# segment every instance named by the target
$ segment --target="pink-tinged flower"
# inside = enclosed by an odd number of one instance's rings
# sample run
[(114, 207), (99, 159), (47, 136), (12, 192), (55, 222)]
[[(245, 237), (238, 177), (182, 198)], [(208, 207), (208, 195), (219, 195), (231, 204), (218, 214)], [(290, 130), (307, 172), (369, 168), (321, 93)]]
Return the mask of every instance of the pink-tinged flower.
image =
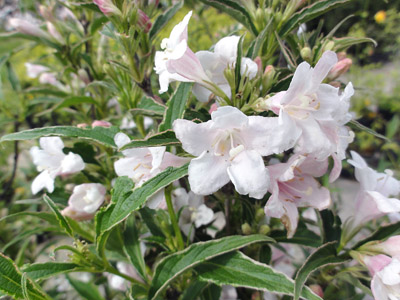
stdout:
[(328, 80), (334, 80), (338, 78), (340, 76), (344, 74), (349, 70), (352, 65), (352, 60), (349, 58), (343, 58), (336, 63), (330, 71), (327, 76)]
[(138, 13), (139, 17), (138, 18), (138, 24), (146, 33), (150, 30), (152, 26), (152, 22), (151, 22), (149, 17), (141, 10), (139, 8)]
[(12, 18), (9, 20), (9, 24), (19, 32), (28, 35), (46, 39), (49, 39), (49, 35), (44, 31), (37, 25), (28, 21), (21, 19), (16, 18)]
[(63, 151), (64, 145), (62, 141), (59, 137), (42, 137), (39, 141), (41, 149), (36, 146), (29, 149), (34, 163), (37, 167), (37, 171), (41, 172), (34, 180), (31, 187), (33, 195), (37, 193), (45, 187), (51, 194), (54, 190), (54, 181), (57, 176), (70, 174), (78, 172), (84, 169), (85, 165), (81, 157), (77, 154), (71, 152), (66, 155)]
[(187, 44), (187, 40), (188, 36), (187, 32), (187, 28), (192, 12), (190, 11), (179, 24), (174, 27), (169, 37), (164, 39), (161, 44), (161, 48), (165, 51), (157, 51), (155, 55), (155, 72), (159, 75), (160, 93), (167, 92), (169, 83), (173, 81), (190, 82), (200, 82), (211, 81), (205, 73), (199, 60)]
[(108, 128), (112, 126), (113, 125), (109, 122), (102, 120), (94, 120), (96, 121), (92, 122), (92, 128), (97, 127), (103, 127)]
[(296, 70), (288, 90), (277, 94), (267, 100), (268, 108), (278, 114), (285, 112), (295, 121), (296, 125), (302, 132), (301, 136), (294, 151), (301, 154), (309, 154), (316, 157), (319, 161), (331, 156), (335, 159), (335, 173), (331, 175), (331, 181), (335, 180), (339, 175), (341, 168), (341, 160), (345, 158), (345, 150), (350, 142), (353, 140), (354, 134), (344, 125), (351, 119), (351, 115), (348, 113), (350, 97), (353, 95), (354, 91), (351, 82), (340, 96), (339, 89), (322, 83), (328, 73), (337, 62), (337, 58), (335, 53), (331, 51), (327, 51), (322, 56), (315, 68), (311, 68), (309, 64), (305, 62), (301, 63)]
[(35, 64), (29, 63), (25, 63), (25, 65), (28, 77), (31, 78), (37, 78), (41, 73), (48, 72), (49, 70), (49, 68), (42, 65)]
[(112, 0), (93, 0), (93, 1), (106, 16), (117, 15), (122, 15), (121, 11), (115, 6)]
[(388, 255), (392, 257), (400, 257), (400, 235), (396, 235), (398, 236), (393, 236), (383, 242), (372, 242), (362, 247), (364, 249), (362, 250), (377, 252), (382, 253)]
[(90, 183), (88, 184), (82, 184), (74, 187), (73, 193), (70, 197), (68, 202), (68, 206), (62, 211), (62, 214), (70, 217), (76, 220), (87, 220), (92, 218), (99, 207), (103, 204), (105, 197), (106, 189), (103, 185), (95, 183)]
[(220, 231), (224, 228), (226, 224), (226, 220), (225, 216), (223, 212), (219, 211), (219, 212), (214, 213), (214, 218), (212, 224), (206, 228), (206, 233), (214, 239), (219, 231)]
[[(115, 171), (118, 176), (127, 176), (135, 182), (135, 187), (140, 187), (143, 183), (157, 175), (168, 167), (180, 167), (188, 161), (186, 158), (182, 158), (165, 151), (167, 147), (152, 147), (150, 148), (136, 148), (124, 150), (122, 152), (125, 157), (118, 160), (114, 163), (114, 167)], [(164, 197), (164, 191), (162, 190), (157, 193), (149, 200), (145, 204), (151, 208), (162, 208)], [(117, 133), (114, 138), (116, 145), (120, 148), (127, 144), (131, 141), (129, 137), (123, 133)]]
[(296, 230), (299, 217), (298, 207), (312, 207), (321, 210), (325, 209), (330, 206), (331, 202), (330, 194), (328, 189), (320, 186), (318, 181), (313, 177), (320, 177), (326, 173), (328, 166), (328, 161), (318, 161), (314, 158), (300, 155), (293, 155), (287, 163), (282, 163), (271, 165), (267, 167), (270, 173), (271, 183), (269, 190), (272, 193), (265, 207), (265, 211), (266, 215), (271, 217), (280, 218), (287, 229), (288, 237), (292, 237)]
[(269, 118), (258, 116), (252, 116), (248, 117), (235, 107), (225, 106), (219, 108), (211, 114), (211, 120), (207, 122), (198, 124), (191, 121), (180, 119), (174, 121), (173, 128), (185, 151), (197, 157), (190, 162), (189, 171), (189, 182), (193, 192), (200, 195), (208, 195), (215, 192), (230, 181), (232, 181), (238, 193), (260, 199), (266, 194), (269, 184), (269, 178), (268, 171), (265, 167), (262, 157), (276, 153), (280, 153), (292, 147), (298, 138), (299, 134), (294, 125), (290, 126), (290, 119), (284, 113), (278, 118)]
[[(213, 52), (209, 51), (200, 51), (195, 53), (209, 79), (208, 80), (219, 87), (230, 99), (231, 97), (231, 89), (229, 84), (224, 75), (224, 70), (229, 67), (234, 68), (236, 64), (237, 54), (237, 49), (240, 38), (239, 36), (229, 36), (222, 39), (215, 44)], [(212, 92), (212, 88), (207, 84), (200, 82), (196, 82), (193, 87), (193, 93), (200, 102), (207, 102)], [(252, 79), (257, 75), (258, 69), (257, 63), (256, 63), (249, 58), (243, 57), (241, 63), (241, 72), (242, 76), (246, 76)]]
[(208, 208), (204, 203), (204, 197), (199, 195), (194, 194), (191, 190), (188, 194), (184, 188), (176, 188), (172, 193), (174, 204), (175, 210), (178, 211), (183, 208), (180, 215), (179, 223), (180, 227), (187, 237), (193, 240), (194, 234), (194, 230), (192, 230), (192, 224), (197, 228), (208, 224), (212, 222), (214, 218), (214, 214), (212, 209)]
[(373, 277), (371, 283), (371, 289), (375, 300), (396, 300), (400, 299), (400, 261), (398, 257), (393, 258), (383, 255), (379, 255), (375, 256), (363, 256), (363, 262), (368, 268), (370, 272)]
[(51, 36), (57, 41), (62, 44), (65, 44), (65, 40), (64, 39), (54, 25), (54, 24), (48, 21), (46, 23), (47, 29)]
[(397, 196), (400, 192), (400, 182), (396, 179), (392, 177), (393, 173), (389, 170), (384, 173), (379, 173), (369, 167), (362, 157), (354, 151), (351, 151), (352, 159), (347, 161), (355, 167), (355, 176), (360, 185), (360, 189), (356, 198), (356, 214), (354, 218), (354, 225), (360, 225), (370, 220), (375, 219), (390, 213), (400, 212), (400, 200), (395, 198), (390, 198), (390, 196)]
[(221, 296), (220, 296), (219, 300), (234, 300), (238, 299), (237, 291), (236, 291), (235, 287), (228, 285), (224, 285), (222, 288), (221, 292)]

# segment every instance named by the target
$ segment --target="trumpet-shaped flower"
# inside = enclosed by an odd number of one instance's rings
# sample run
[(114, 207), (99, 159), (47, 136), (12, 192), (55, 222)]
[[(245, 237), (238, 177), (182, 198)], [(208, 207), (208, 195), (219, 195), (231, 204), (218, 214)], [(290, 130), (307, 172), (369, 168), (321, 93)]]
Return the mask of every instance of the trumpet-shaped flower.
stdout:
[[(125, 157), (120, 159), (114, 163), (114, 167), (115, 171), (118, 176), (127, 176), (135, 182), (136, 187), (140, 187), (143, 183), (152, 178), (170, 166), (177, 167), (181, 166), (188, 161), (187, 159), (179, 157), (165, 151), (167, 147), (153, 147), (149, 148), (135, 148), (121, 151)], [(158, 208), (164, 198), (163, 190), (153, 196), (151, 200), (147, 201), (147, 205), (152, 208)], [(120, 148), (130, 142), (130, 138), (123, 133), (117, 133), (114, 138), (116, 145)]]
[(338, 88), (322, 83), (329, 72), (337, 62), (337, 57), (335, 53), (331, 51), (327, 51), (322, 56), (315, 68), (311, 68), (309, 64), (305, 62), (301, 63), (296, 70), (288, 90), (277, 94), (267, 100), (267, 106), (277, 114), (285, 112), (296, 122), (296, 125), (302, 132), (301, 136), (295, 149), (296, 152), (302, 154), (310, 154), (319, 160), (323, 160), (332, 155), (335, 161), (336, 168), (335, 173), (331, 175), (331, 181), (337, 178), (341, 169), (340, 161), (345, 157), (344, 151), (352, 140), (354, 135), (344, 126), (351, 118), (348, 112), (349, 106), (349, 101), (354, 92), (351, 82), (346, 88), (342, 95), (339, 94)]
[(293, 155), (287, 163), (283, 163), (267, 166), (271, 179), (270, 193), (272, 194), (265, 207), (265, 211), (266, 215), (271, 217), (280, 218), (286, 227), (289, 237), (293, 236), (296, 230), (299, 217), (298, 207), (312, 207), (321, 210), (325, 209), (331, 205), (331, 199), (329, 190), (319, 184), (314, 177), (320, 177), (326, 173), (328, 166), (327, 160), (321, 162), (313, 158), (300, 155)]
[(120, 15), (122, 14), (120, 10), (114, 5), (112, 0), (93, 0), (93, 1), (105, 15), (109, 16), (112, 15)]
[(9, 20), (9, 24), (19, 32), (23, 34), (24, 34), (41, 38), (48, 39), (51, 37), (37, 25), (26, 20), (17, 18), (12, 18), (10, 19)]
[(106, 191), (105, 187), (103, 185), (96, 183), (91, 183), (87, 184), (82, 184), (74, 187), (73, 193), (69, 199), (68, 206), (61, 212), (65, 215), (77, 220), (82, 220), (91, 219), (96, 211), (102, 204), (104, 202)]
[(199, 82), (210, 81), (203, 69), (199, 60), (187, 44), (187, 40), (188, 36), (187, 32), (187, 28), (192, 12), (190, 11), (179, 24), (174, 27), (169, 37), (164, 39), (161, 44), (161, 48), (165, 51), (157, 51), (155, 57), (155, 72), (159, 75), (160, 93), (167, 92), (169, 83), (173, 81), (190, 82)]
[[(231, 96), (231, 89), (229, 84), (224, 75), (224, 70), (229, 67), (234, 68), (236, 64), (237, 54), (237, 49), (240, 38), (239, 36), (229, 36), (222, 39), (215, 44), (213, 52), (209, 51), (200, 51), (195, 53), (207, 75), (211, 82), (218, 86), (230, 99)], [(242, 76), (246, 76), (251, 79), (256, 76), (258, 69), (257, 64), (249, 58), (243, 57), (241, 64), (241, 72)], [(207, 102), (212, 92), (207, 86), (201, 83), (195, 83), (193, 87), (193, 92), (199, 101), (203, 102)]]
[(370, 272), (373, 277), (371, 283), (371, 289), (375, 300), (396, 300), (400, 299), (400, 261), (399, 257), (390, 258), (390, 257), (383, 255), (378, 255), (374, 256), (363, 256), (363, 262), (368, 268)]
[(59, 137), (42, 137), (39, 141), (41, 148), (35, 146), (30, 149), (30, 153), (33, 159), (33, 163), (37, 166), (38, 171), (41, 172), (34, 180), (31, 187), (33, 195), (37, 193), (45, 187), (50, 193), (54, 191), (54, 181), (56, 176), (70, 174), (78, 172), (84, 169), (85, 165), (81, 157), (77, 154), (71, 152), (67, 155), (61, 150), (65, 147), (62, 141)]
[(356, 197), (356, 213), (354, 221), (354, 225), (360, 225), (370, 220), (375, 219), (390, 213), (400, 212), (400, 200), (389, 196), (397, 196), (400, 192), (400, 182), (391, 175), (393, 175), (392, 171), (388, 170), (384, 173), (380, 173), (370, 168), (361, 156), (355, 152), (351, 150), (352, 159), (347, 161), (355, 167), (355, 176), (360, 185), (360, 189)]
[(248, 194), (252, 197), (260, 199), (265, 195), (269, 186), (269, 178), (268, 171), (265, 167), (262, 157), (276, 153), (280, 153), (292, 147), (298, 138), (299, 133), (285, 113), (281, 114), (279, 118), (269, 118), (258, 116), (252, 116), (248, 117), (235, 107), (226, 106), (219, 108), (211, 114), (211, 120), (207, 122), (198, 124), (191, 121), (180, 119), (174, 121), (173, 128), (185, 151), (197, 157), (190, 162), (189, 169), (189, 182), (193, 192), (200, 195), (207, 195), (215, 192), (231, 180), (239, 194)]
[(180, 215), (179, 223), (180, 227), (185, 234), (191, 239), (193, 239), (193, 231), (190, 231), (193, 223), (197, 229), (201, 226), (209, 224), (214, 219), (214, 215), (213, 210), (207, 207), (204, 203), (204, 197), (199, 195), (194, 194), (191, 190), (188, 194), (184, 188), (178, 188), (173, 191), (172, 196), (173, 196), (175, 209), (178, 211), (183, 208), (183, 209)]

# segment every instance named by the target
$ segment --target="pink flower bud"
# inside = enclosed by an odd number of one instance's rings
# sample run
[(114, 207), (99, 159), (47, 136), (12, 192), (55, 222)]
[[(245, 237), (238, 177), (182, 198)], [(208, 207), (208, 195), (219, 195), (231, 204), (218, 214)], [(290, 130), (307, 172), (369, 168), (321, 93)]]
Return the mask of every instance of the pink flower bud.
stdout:
[(218, 109), (218, 105), (215, 103), (213, 104), (212, 104), (209, 110), (209, 112), (210, 114)]
[(37, 25), (22, 19), (14, 18), (9, 19), (9, 24), (13, 27), (19, 32), (28, 35), (44, 38), (49, 38), (49, 37), (45, 31), (44, 31)]
[(273, 66), (271, 65), (267, 65), (269, 66), (266, 66), (264, 73), (264, 75), (275, 74), (275, 70)]
[(254, 60), (254, 61), (257, 65), (258, 70), (262, 70), (262, 62), (260, 57), (258, 55)]
[(105, 15), (109, 16), (114, 15), (120, 15), (122, 14), (120, 10), (113, 4), (112, 0), (93, 0), (93, 1)]
[(48, 31), (52, 37), (60, 43), (63, 44), (65, 43), (64, 39), (56, 28), (53, 23), (49, 22), (46, 22), (47, 27)]
[(152, 24), (149, 17), (141, 10), (139, 8), (138, 13), (139, 17), (138, 18), (138, 25), (147, 33), (150, 29), (152, 25)]
[(352, 64), (352, 60), (349, 58), (344, 58), (336, 63), (330, 71), (327, 76), (329, 80), (333, 80), (337, 78), (348, 71)]
[(85, 123), (84, 123), (77, 124), (77, 127), (80, 128), (85, 128), (89, 126), (89, 125)]
[(325, 296), (324, 295), (323, 291), (320, 285), (314, 284), (312, 285), (310, 285), (310, 289), (317, 295), (321, 297)]
[(364, 250), (371, 251), (375, 251), (380, 252), (393, 257), (398, 256), (400, 256), (400, 235), (396, 235), (398, 236), (393, 236), (388, 239), (385, 241), (377, 244), (367, 245), (364, 249)]
[(100, 120), (95, 120), (92, 124), (93, 129), (95, 127), (103, 127), (108, 128), (112, 126), (112, 124), (106, 121)]

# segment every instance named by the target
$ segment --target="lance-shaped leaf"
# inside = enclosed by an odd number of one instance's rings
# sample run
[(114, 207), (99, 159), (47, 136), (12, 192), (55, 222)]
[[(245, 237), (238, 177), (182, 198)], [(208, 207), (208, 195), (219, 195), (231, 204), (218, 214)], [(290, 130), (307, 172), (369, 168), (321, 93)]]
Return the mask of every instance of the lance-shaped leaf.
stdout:
[(167, 108), (166, 106), (157, 102), (152, 98), (144, 96), (140, 101), (137, 106), (136, 108), (130, 110), (133, 116), (134, 115), (140, 115), (154, 117), (161, 117), (164, 115), (165, 111)]
[[(231, 285), (235, 287), (241, 287), (288, 295), (293, 295), (294, 281), (286, 275), (275, 270), (269, 266), (256, 261), (248, 257), (240, 252), (236, 251), (218, 257), (214, 259), (204, 262), (195, 268), (200, 280), (211, 282), (220, 285)], [(303, 288), (301, 296), (305, 299), (312, 300), (322, 300), (307, 288)]]
[(246, 9), (241, 5), (237, 2), (229, 0), (200, 0), (204, 3), (210, 6), (212, 6), (226, 13), (235, 19), (246, 27), (253, 35), (257, 36), (258, 32), (254, 24), (250, 15)]
[(290, 18), (283, 26), (279, 31), (279, 36), (282, 37), (289, 33), (301, 24), (309, 21), (325, 13), (330, 10), (350, 1), (351, 0), (321, 0), (323, 1), (318, 1), (304, 8), (300, 11), (292, 16)]
[(84, 298), (82, 299), (93, 300), (104, 300), (104, 299), (101, 295), (97, 287), (92, 283), (84, 282), (74, 279), (67, 275), (67, 278), (70, 283), (75, 290)]
[(145, 139), (139, 140), (133, 140), (129, 143), (123, 146), (120, 150), (123, 150), (131, 148), (144, 147), (156, 147), (168, 145), (175, 145), (180, 144), (180, 141), (176, 138), (175, 134), (172, 130), (168, 130), (153, 135)]
[(310, 255), (306, 261), (298, 271), (295, 280), (294, 299), (298, 300), (300, 296), (300, 293), (309, 275), (316, 270), (324, 266), (335, 264), (339, 264), (343, 263), (347, 261), (347, 259), (337, 256), (336, 249), (336, 241), (327, 243), (317, 249)]
[(86, 269), (74, 263), (52, 262), (48, 262), (44, 263), (37, 263), (29, 265), (22, 266), (22, 271), (26, 273), (31, 278), (35, 280), (40, 279), (44, 279), (60, 274), (72, 272), (84, 271)]
[(355, 45), (362, 43), (373, 43), (375, 47), (377, 46), (377, 42), (374, 40), (370, 38), (364, 38), (366, 37), (361, 38), (357, 37), (344, 37), (342, 38), (333, 38), (335, 45), (334, 51), (338, 52), (343, 51), (352, 46)]
[(177, 89), (170, 99), (167, 103), (168, 108), (165, 112), (163, 121), (159, 127), (159, 131), (163, 131), (167, 130), (172, 129), (173, 121), (177, 119), (181, 119), (183, 118), (186, 105), (187, 101), (189, 98), (190, 92), (192, 87), (192, 83), (180, 83)]
[(55, 215), (57, 219), (59, 222), (60, 227), (64, 229), (67, 234), (72, 237), (73, 237), (73, 232), (71, 227), (69, 223), (66, 218), (62, 215), (60, 211), (54, 202), (46, 195), (43, 196), (44, 200), (48, 205)]
[(366, 243), (373, 241), (377, 241), (384, 240), (392, 236), (399, 235), (400, 235), (400, 222), (397, 222), (397, 223), (384, 226), (381, 227), (373, 233), (368, 237), (360, 241), (354, 246), (353, 245), (352, 249), (356, 249), (360, 247)]
[(149, 35), (150, 39), (153, 39), (157, 34), (166, 24), (178, 11), (183, 5), (183, 1), (179, 1), (179, 2), (164, 12), (164, 13), (157, 17), (156, 21), (155, 21), (150, 30)]
[(92, 97), (82, 96), (71, 96), (73, 97), (68, 97), (56, 105), (51, 109), (52, 111), (55, 110), (67, 107), (83, 104), (90, 104), (97, 105), (97, 103)]
[(119, 131), (117, 127), (106, 128), (102, 127), (88, 128), (80, 128), (72, 126), (55, 126), (53, 127), (48, 127), (32, 129), (9, 134), (1, 137), (0, 142), (8, 141), (25, 140), (37, 139), (41, 137), (51, 136), (70, 137), (89, 140), (93, 141), (112, 148), (117, 148), (114, 139), (115, 134)]
[(226, 253), (233, 251), (254, 243), (261, 242), (274, 242), (274, 240), (269, 237), (261, 235), (252, 235), (250, 236), (232, 236), (226, 237), (216, 240), (196, 243), (182, 251), (173, 254), (160, 261), (156, 266), (152, 282), (149, 293), (149, 299), (156, 299), (157, 297), (168, 285), (171, 282), (181, 274), (186, 271), (205, 261)]
[[(120, 194), (116, 184), (114, 191), (119, 195), (114, 196), (112, 202), (107, 208), (102, 210), (96, 214), (96, 238), (102, 240), (103, 240), (102, 248), (105, 243), (103, 238), (101, 237), (106, 235), (116, 226), (124, 220), (134, 211), (139, 209), (146, 201), (150, 197), (169, 184), (187, 175), (188, 171), (188, 163), (180, 167), (176, 168), (169, 167), (165, 170), (156, 176), (147, 181), (140, 187), (132, 191), (132, 192), (124, 190)], [(124, 180), (128, 179), (126, 176)]]
[(253, 59), (257, 56), (265, 41), (268, 35), (268, 33), (270, 29), (270, 25), (272, 24), (273, 18), (271, 18), (268, 23), (265, 27), (259, 34), (256, 39), (254, 39), (252, 43), (250, 45), (246, 56), (251, 58)]
[[(1, 291), (15, 299), (26, 299), (39, 300), (50, 299), (47, 295), (32, 283), (30, 279), (25, 277), (25, 285), (24, 289), (21, 283), (22, 283), (22, 274), (12, 260), (6, 256), (0, 253), (0, 291)], [(25, 291), (23, 293), (23, 288)]]

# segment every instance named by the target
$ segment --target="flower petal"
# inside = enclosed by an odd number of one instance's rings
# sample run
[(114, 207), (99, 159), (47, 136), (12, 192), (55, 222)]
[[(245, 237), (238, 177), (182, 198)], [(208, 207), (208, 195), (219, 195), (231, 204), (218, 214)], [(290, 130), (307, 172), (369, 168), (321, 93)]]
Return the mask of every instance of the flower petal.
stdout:
[(269, 175), (268, 171), (265, 167), (264, 162), (260, 154), (253, 150), (246, 150), (237, 155), (232, 161), (231, 166), (227, 169), (230, 178), (235, 186), (236, 189), (239, 194), (245, 195), (249, 194), (249, 196), (258, 199), (262, 199), (265, 194), (267, 193), (269, 185)]
[(227, 171), (227, 168), (229, 165), (222, 156), (215, 156), (205, 151), (199, 157), (192, 160), (189, 166), (189, 181), (191, 189), (195, 194), (202, 195), (207, 195), (211, 194), (215, 192), (230, 181)]
[(335, 52), (331, 51), (325, 51), (314, 68), (311, 80), (311, 84), (313, 88), (314, 88), (318, 87), (319, 83), (320, 85), (331, 69), (337, 62), (337, 56)]
[(213, 128), (223, 129), (226, 130), (236, 128), (242, 128), (248, 124), (249, 120), (245, 114), (235, 107), (229, 106), (224, 106), (219, 108), (211, 114), (212, 121), (214, 121)]
[(194, 213), (195, 215), (194, 221), (196, 229), (197, 228), (199, 228), (201, 226), (206, 225), (212, 221), (214, 216), (213, 210), (209, 208), (204, 204), (201, 204), (198, 208), (196, 212)]
[(206, 150), (211, 150), (212, 146), (212, 141), (214, 140), (216, 132), (212, 128), (212, 122), (210, 121), (203, 123), (198, 124), (191, 121), (186, 120), (182, 119), (174, 120), (173, 126), (176, 136), (181, 142), (184, 150), (193, 155), (198, 156)]
[(84, 169), (85, 168), (85, 164), (82, 159), (80, 155), (71, 152), (70, 151), (61, 162), (61, 169), (59, 174), (69, 174), (78, 172)]
[(54, 182), (55, 176), (50, 173), (49, 171), (45, 170), (39, 174), (33, 181), (31, 186), (31, 190), (33, 194), (37, 194), (38, 192), (44, 188), (46, 188), (51, 194), (54, 190)]

